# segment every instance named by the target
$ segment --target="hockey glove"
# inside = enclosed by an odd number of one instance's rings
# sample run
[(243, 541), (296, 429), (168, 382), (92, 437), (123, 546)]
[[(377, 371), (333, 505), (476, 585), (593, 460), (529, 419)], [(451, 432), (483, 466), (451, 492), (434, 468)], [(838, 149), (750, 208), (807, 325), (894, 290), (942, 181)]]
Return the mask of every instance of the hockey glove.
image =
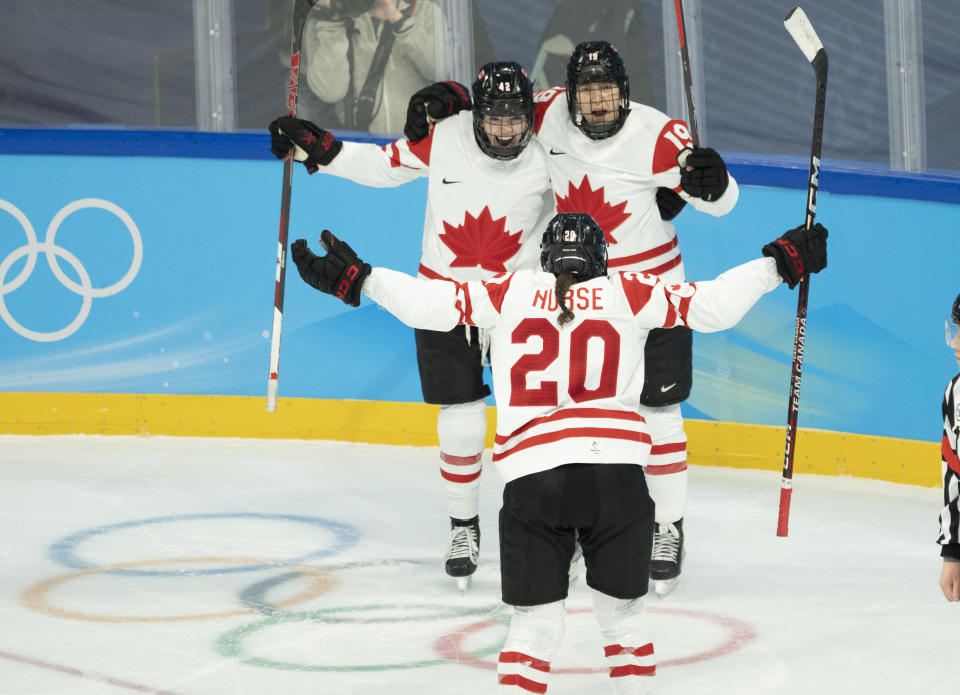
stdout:
[(406, 123), (404, 127), (404, 134), (410, 142), (421, 140), (430, 134), (430, 123), (440, 120), (464, 110), (472, 110), (471, 98), (467, 88), (456, 82), (448, 81), (435, 83), (420, 90), (411, 97), (408, 106)]
[(663, 187), (658, 187), (656, 194), (656, 203), (662, 220), (669, 221), (676, 217), (686, 205), (686, 201), (673, 190)]
[[(695, 148), (682, 151), (678, 157), (681, 179), (680, 184), (683, 190), (691, 196), (700, 198), (707, 202), (713, 202), (723, 195), (728, 186), (728, 174), (722, 157), (712, 148)], [(680, 165), (679, 158), (686, 152), (685, 160)], [(691, 171), (686, 168), (693, 167)]]
[(339, 153), (342, 148), (342, 143), (334, 138), (332, 134), (309, 121), (286, 116), (273, 120), (269, 125), (271, 137), (271, 151), (277, 158), (282, 159), (288, 154), (292, 146), (294, 150), (294, 160), (303, 162), (309, 173), (315, 173), (321, 165), (328, 165)]
[(828, 234), (827, 229), (817, 222), (808, 230), (802, 226), (790, 230), (781, 237), (762, 247), (762, 254), (775, 260), (779, 274), (792, 290), (805, 274), (817, 273), (827, 266), (827, 256), (826, 241)]
[(324, 256), (318, 256), (311, 252), (305, 240), (299, 238), (291, 245), (291, 255), (301, 277), (305, 282), (321, 292), (337, 296), (347, 304), (356, 307), (360, 305), (361, 291), (364, 280), (371, 272), (371, 266), (359, 259), (351, 247), (337, 238), (328, 230), (323, 230), (319, 241), (328, 254)]

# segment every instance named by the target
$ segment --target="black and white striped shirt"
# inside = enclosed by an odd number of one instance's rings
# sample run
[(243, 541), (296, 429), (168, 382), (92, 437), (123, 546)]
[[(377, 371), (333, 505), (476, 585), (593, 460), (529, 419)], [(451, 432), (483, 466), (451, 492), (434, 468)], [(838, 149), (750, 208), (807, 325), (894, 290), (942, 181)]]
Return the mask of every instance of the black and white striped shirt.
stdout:
[(940, 515), (940, 534), (937, 541), (941, 546), (941, 556), (960, 560), (960, 538), (957, 531), (960, 526), (960, 509), (958, 503), (960, 496), (960, 456), (958, 456), (958, 433), (960, 433), (960, 373), (951, 380), (945, 392), (942, 408), (943, 418), (943, 435), (941, 451), (944, 498), (944, 507)]

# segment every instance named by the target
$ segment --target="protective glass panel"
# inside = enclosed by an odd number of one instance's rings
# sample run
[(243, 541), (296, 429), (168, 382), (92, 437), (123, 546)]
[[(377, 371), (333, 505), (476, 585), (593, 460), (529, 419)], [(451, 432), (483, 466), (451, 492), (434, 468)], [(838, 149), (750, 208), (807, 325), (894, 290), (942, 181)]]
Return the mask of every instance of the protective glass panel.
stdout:
[[(815, 82), (812, 67), (782, 25), (791, 4), (772, 0), (710, 0), (702, 2), (706, 102), (705, 107), (711, 146), (723, 151), (809, 156), (814, 105)], [(889, 163), (883, 16), (882, 2), (837, 2), (833, 0), (805, 0), (802, 6), (828, 52), (829, 74), (822, 151), (824, 158), (881, 163)]]
[(192, 0), (167, 0), (147, 3), (124, 0), (86, 0), (78, 2), (44, 2), (36, 0), (4, 0), (0, 28), (0, 124), (65, 126), (86, 124), (132, 126), (170, 125), (191, 127), (195, 124), (193, 50), (194, 37)]
[(953, 0), (924, 0), (922, 6), (925, 92), (927, 136), (927, 165), (929, 169), (960, 170), (960, 141), (955, 136), (957, 119), (960, 112), (960, 42), (956, 39), (960, 33), (960, 6)]

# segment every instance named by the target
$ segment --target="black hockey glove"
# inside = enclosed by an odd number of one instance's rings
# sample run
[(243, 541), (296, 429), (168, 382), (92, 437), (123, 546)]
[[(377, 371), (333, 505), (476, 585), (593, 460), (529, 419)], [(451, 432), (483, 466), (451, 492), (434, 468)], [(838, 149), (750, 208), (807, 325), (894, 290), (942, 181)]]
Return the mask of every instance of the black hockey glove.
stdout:
[(456, 82), (448, 81), (432, 84), (416, 92), (409, 101), (404, 134), (409, 141), (418, 141), (428, 136), (430, 132), (430, 123), (455, 114), (463, 110), (472, 110), (472, 103), (470, 94), (466, 87)]
[(656, 203), (662, 220), (669, 221), (676, 217), (686, 205), (686, 201), (673, 190), (663, 187), (658, 187), (656, 194)]
[(789, 230), (781, 237), (762, 247), (762, 255), (774, 258), (779, 274), (792, 290), (805, 274), (817, 273), (827, 266), (827, 253), (826, 242), (828, 235), (827, 229), (817, 222), (808, 230), (803, 226)]
[[(690, 150), (683, 150), (678, 156), (678, 164), (680, 164), (681, 187), (689, 195), (700, 198), (707, 202), (712, 202), (721, 197), (727, 188), (729, 180), (725, 164), (721, 156), (713, 148), (694, 148)], [(684, 163), (679, 161), (686, 151)], [(692, 170), (686, 169), (693, 166)]]
[(291, 245), (291, 255), (301, 277), (305, 282), (321, 292), (337, 296), (347, 304), (356, 307), (360, 305), (361, 291), (364, 280), (371, 272), (371, 266), (359, 259), (351, 247), (337, 238), (328, 230), (323, 230), (320, 239), (321, 244), (328, 253), (324, 256), (317, 256), (309, 249), (306, 240), (298, 239)]
[(328, 165), (339, 153), (342, 148), (342, 143), (334, 138), (332, 134), (309, 121), (288, 116), (283, 116), (272, 121), (269, 125), (271, 137), (271, 152), (279, 159), (283, 159), (294, 146), (294, 158), (304, 164), (310, 174), (315, 173), (321, 165)]

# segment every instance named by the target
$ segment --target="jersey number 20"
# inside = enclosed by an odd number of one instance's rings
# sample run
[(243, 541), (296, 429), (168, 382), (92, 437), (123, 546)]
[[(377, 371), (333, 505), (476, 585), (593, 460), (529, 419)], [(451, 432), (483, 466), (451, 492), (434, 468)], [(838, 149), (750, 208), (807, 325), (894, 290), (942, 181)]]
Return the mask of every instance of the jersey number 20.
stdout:
[[(570, 340), (568, 392), (571, 399), (577, 403), (616, 396), (617, 376), (620, 354), (620, 335), (609, 322), (595, 319), (587, 319), (571, 332)], [(560, 335), (558, 327), (547, 318), (528, 318), (520, 322), (511, 335), (512, 344), (526, 344), (534, 335), (542, 340), (541, 352), (521, 356), (511, 369), (511, 406), (558, 406), (558, 382), (543, 380), (537, 388), (527, 388), (527, 376), (531, 373), (546, 370), (560, 355)], [(593, 338), (599, 339), (602, 344), (603, 356), (598, 383), (595, 388), (588, 389), (586, 384), (587, 376), (588, 341)]]

